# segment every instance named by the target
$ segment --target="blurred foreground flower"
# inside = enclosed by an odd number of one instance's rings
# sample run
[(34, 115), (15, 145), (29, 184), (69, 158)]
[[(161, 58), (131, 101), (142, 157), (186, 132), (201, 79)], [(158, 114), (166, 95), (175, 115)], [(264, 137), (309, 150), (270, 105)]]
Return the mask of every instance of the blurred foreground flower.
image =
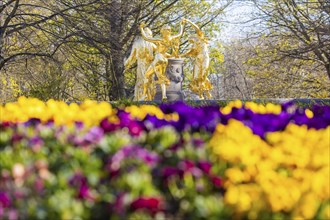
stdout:
[(182, 102), (163, 104), (159, 107), (150, 105), (130, 106), (120, 109), (113, 108), (109, 103), (87, 100), (79, 105), (50, 100), (45, 103), (40, 100), (22, 97), (15, 103), (10, 103), (0, 106), (0, 174), (0, 219), (145, 219), (149, 218), (188, 219), (329, 219), (330, 201), (330, 106), (313, 106), (309, 109), (300, 107), (292, 103), (278, 105), (269, 103), (264, 105), (236, 100), (221, 108), (217, 105), (193, 107)]

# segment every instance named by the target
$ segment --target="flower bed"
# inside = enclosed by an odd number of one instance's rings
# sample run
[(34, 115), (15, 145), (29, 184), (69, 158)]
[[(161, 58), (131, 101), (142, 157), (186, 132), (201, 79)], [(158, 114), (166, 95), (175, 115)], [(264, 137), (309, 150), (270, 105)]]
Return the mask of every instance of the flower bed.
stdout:
[(165, 219), (232, 219), (330, 219), (330, 106), (317, 106), (307, 109), (288, 103), (282, 105), (233, 102), (222, 108), (217, 106), (192, 107), (182, 103), (164, 104), (158, 107), (149, 105), (133, 106), (117, 109), (104, 102), (86, 101), (80, 105), (63, 103), (51, 100), (45, 103), (35, 99), (29, 99), (22, 97), (15, 103), (8, 103), (0, 108), (0, 125), (1, 129), (0, 142), (0, 218), (16, 219), (20, 218), (43, 219), (103, 218), (138, 219), (158, 218)]

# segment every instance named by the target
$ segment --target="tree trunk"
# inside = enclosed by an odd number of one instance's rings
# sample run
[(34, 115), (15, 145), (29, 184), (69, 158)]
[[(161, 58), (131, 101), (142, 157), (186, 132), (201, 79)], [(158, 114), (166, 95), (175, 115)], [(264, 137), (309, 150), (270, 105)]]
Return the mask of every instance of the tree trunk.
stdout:
[[(0, 15), (0, 71), (3, 68), (4, 64), (4, 57), (2, 56), (3, 44), (3, 26), (2, 28), (3, 24), (3, 12), (1, 12)], [(1, 1), (0, 4), (0, 8), (4, 7), (3, 6), (3, 1)]]
[(123, 29), (122, 24), (123, 26), (123, 9), (121, 6), (122, 4), (120, 0), (113, 0), (111, 3), (111, 9), (109, 12), (110, 24), (111, 36), (112, 34), (110, 45), (110, 49), (112, 77), (113, 81), (112, 87), (109, 92), (109, 96), (110, 100), (114, 100), (122, 99), (126, 98), (125, 86), (124, 73), (123, 74), (124, 66), (123, 62), (124, 56), (123, 45), (121, 41), (121, 37)]
[(111, 55), (112, 77), (112, 81), (113, 83), (110, 89), (109, 94), (109, 99), (112, 100), (125, 99), (126, 97), (125, 84), (125, 80), (123, 70), (124, 70), (124, 66), (123, 62), (124, 56), (123, 50), (119, 50), (115, 51), (113, 49)]
[(326, 64), (325, 66), (327, 73), (328, 78), (330, 81), (330, 63)]

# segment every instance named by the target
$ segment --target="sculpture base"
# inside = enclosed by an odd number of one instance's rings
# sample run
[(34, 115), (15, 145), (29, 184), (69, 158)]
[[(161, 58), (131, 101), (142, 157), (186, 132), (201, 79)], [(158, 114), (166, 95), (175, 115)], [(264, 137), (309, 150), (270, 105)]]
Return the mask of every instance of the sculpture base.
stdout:
[[(184, 59), (174, 58), (169, 58), (168, 60), (168, 64), (166, 68), (166, 77), (170, 80), (170, 84), (166, 87), (166, 94), (167, 98), (166, 101), (174, 101), (183, 100), (184, 96), (182, 92), (182, 83), (184, 78), (183, 69)], [(156, 86), (156, 93), (154, 99), (154, 101), (163, 101), (162, 98), (162, 94), (161, 87), (158, 83)]]

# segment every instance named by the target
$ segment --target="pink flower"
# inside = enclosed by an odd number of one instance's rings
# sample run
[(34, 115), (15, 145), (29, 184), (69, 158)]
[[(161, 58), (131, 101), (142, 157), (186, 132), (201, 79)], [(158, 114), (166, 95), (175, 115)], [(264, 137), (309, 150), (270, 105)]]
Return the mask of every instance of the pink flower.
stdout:
[(43, 191), (44, 187), (44, 183), (43, 179), (42, 179), (38, 177), (35, 181), (34, 183), (34, 187), (37, 192), (40, 193)]
[(183, 170), (185, 172), (189, 171), (195, 167), (195, 165), (193, 161), (187, 160), (185, 160), (179, 163), (179, 168)]
[(82, 199), (86, 199), (90, 198), (89, 186), (88, 188), (87, 184), (83, 184), (79, 187), (78, 198)]
[(194, 176), (197, 177), (201, 177), (203, 173), (202, 172), (198, 167), (196, 167), (194, 162), (190, 160), (185, 160), (181, 162), (180, 161), (179, 165), (178, 165), (181, 170), (185, 173), (190, 173)]

